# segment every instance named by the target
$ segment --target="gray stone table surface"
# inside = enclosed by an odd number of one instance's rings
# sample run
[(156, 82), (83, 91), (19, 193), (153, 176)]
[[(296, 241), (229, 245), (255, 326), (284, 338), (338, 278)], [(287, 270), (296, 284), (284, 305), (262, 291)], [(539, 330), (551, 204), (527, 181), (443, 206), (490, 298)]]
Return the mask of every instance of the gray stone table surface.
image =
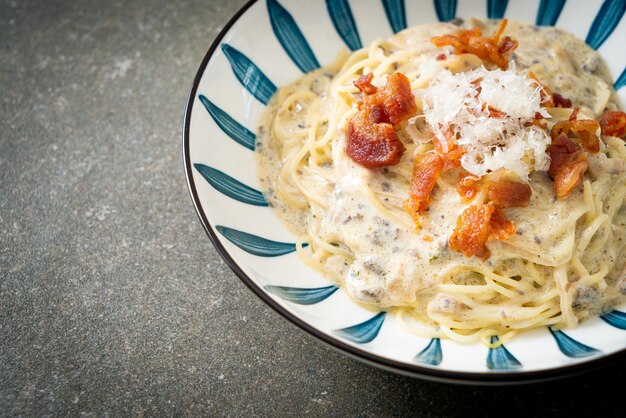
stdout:
[(564, 380), (521, 387), (471, 387), (436, 383), (400, 376), (367, 366), (326, 347), (280, 317), (247, 289), (219, 258), (196, 217), (186, 186), (181, 157), (181, 124), (186, 98), (197, 68), (213, 39), (242, 3), (201, 0), (62, 1), (0, 0), (0, 411), (0, 415), (297, 415), (301, 414), (377, 416), (414, 414), (427, 416), (486, 415), (525, 411), (530, 414), (575, 415), (580, 412), (613, 415), (624, 408), (623, 382), (626, 378), (625, 363)]

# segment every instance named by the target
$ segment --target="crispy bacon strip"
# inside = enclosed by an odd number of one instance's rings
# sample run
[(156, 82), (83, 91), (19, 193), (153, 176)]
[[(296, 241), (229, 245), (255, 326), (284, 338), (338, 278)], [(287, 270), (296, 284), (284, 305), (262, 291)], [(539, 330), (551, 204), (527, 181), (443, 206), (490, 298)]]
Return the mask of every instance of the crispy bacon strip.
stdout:
[(490, 219), (495, 209), (493, 205), (483, 204), (478, 205), (472, 205), (466, 208), (457, 219), (457, 223), (453, 233), (449, 240), (449, 246), (454, 250), (462, 253), (467, 257), (475, 256), (485, 260), (490, 256), (490, 252), (485, 245), (491, 234), (491, 230)]
[(552, 128), (550, 134), (553, 141), (562, 135), (565, 135), (574, 139), (578, 139), (585, 149), (593, 153), (597, 153), (599, 151), (600, 145), (599, 139), (596, 133), (600, 126), (598, 122), (594, 120), (585, 119), (579, 120), (577, 118), (579, 108), (577, 106), (568, 120), (558, 121)]
[(548, 172), (554, 181), (554, 187), (557, 198), (566, 197), (571, 191), (581, 183), (588, 166), (586, 153), (582, 150), (580, 145), (576, 143), (565, 134), (561, 134), (547, 147), (547, 151), (551, 158), (551, 164)]
[(501, 37), (508, 23), (508, 19), (503, 19), (494, 34), (488, 37), (483, 37), (481, 28), (475, 28), (468, 30), (462, 30), (453, 35), (449, 34), (433, 37), (430, 41), (438, 47), (448, 46), (452, 46), (456, 55), (467, 53), (473, 54), (484, 60), (489, 60), (502, 69), (506, 71), (512, 53), (518, 46), (518, 41), (511, 39), (509, 36)]
[(503, 240), (510, 238), (515, 232), (515, 225), (505, 217), (499, 208), (492, 204), (481, 204), (477, 205), (472, 205), (466, 208), (457, 219), (457, 223), (449, 242), (450, 247), (454, 250), (463, 254), (467, 257), (475, 256), (485, 260), (490, 257), (490, 252), (486, 246), (487, 241), (492, 238)]
[(505, 113), (489, 105), (488, 107), (489, 113), (489, 117), (494, 118), (503, 118), (507, 115)]
[(419, 213), (427, 209), (430, 202), (430, 195), (436, 183), (436, 178), (442, 170), (444, 165), (443, 159), (437, 154), (433, 153), (415, 155), (413, 173), (409, 191), (409, 198), (404, 201), (404, 209), (412, 218), (417, 226), (419, 224)]
[(576, 107), (569, 119), (557, 122), (552, 128), (550, 134), (552, 141), (551, 145), (547, 147), (546, 152), (551, 156), (551, 164), (548, 172), (553, 179), (556, 196), (560, 198), (567, 196), (570, 192), (582, 182), (584, 174), (588, 168), (587, 155), (582, 148), (593, 153), (598, 153), (600, 146), (600, 142), (596, 133), (601, 126), (596, 120), (578, 120), (578, 109)]
[(537, 112), (536, 112), (533, 119), (529, 122), (526, 122), (525, 126), (529, 127), (534, 125), (543, 129), (547, 129), (547, 123), (543, 121), (544, 117), (541, 113)]
[(461, 164), (461, 157), (465, 154), (466, 150), (461, 146), (454, 145), (451, 150), (446, 153), (441, 155), (443, 162), (443, 171), (447, 171), (460, 166)]
[(412, 178), (409, 191), (409, 197), (404, 203), (405, 210), (412, 218), (417, 226), (419, 226), (419, 213), (427, 209), (430, 202), (430, 194), (434, 188), (438, 175), (442, 172), (447, 171), (460, 166), (460, 159), (465, 151), (463, 148), (455, 146), (450, 152), (444, 154), (436, 153), (423, 154), (415, 156)]
[(498, 208), (522, 207), (526, 207), (530, 204), (531, 190), (529, 185), (524, 183), (504, 180), (501, 180), (496, 182), (489, 182), (487, 186), (489, 200), (490, 199)]
[(599, 121), (602, 131), (603, 135), (619, 137), (620, 138), (626, 138), (626, 113), (619, 111), (610, 111), (603, 114)]
[(516, 229), (515, 225), (512, 221), (508, 220), (500, 208), (496, 207), (490, 219), (491, 237), (500, 240), (505, 240), (511, 237), (515, 234)]
[(571, 100), (564, 97), (555, 91), (553, 94), (552, 92), (552, 99), (555, 107), (570, 108), (572, 107), (572, 102)]
[(417, 107), (414, 96), (412, 92), (408, 78), (403, 73), (394, 73), (388, 76), (386, 84), (379, 91), (377, 95), (370, 96), (374, 102), (382, 105), (382, 109), (388, 116), (389, 120), (395, 127), (413, 116), (417, 113)]
[(456, 187), (457, 191), (460, 196), (462, 201), (468, 203), (479, 191), (478, 183), (480, 179), (471, 175), (466, 175), (458, 182)]
[(370, 118), (365, 117), (355, 118), (351, 122), (348, 133), (348, 139), (346, 147), (346, 152), (349, 157), (359, 164), (367, 168), (374, 168), (388, 166), (397, 164), (406, 148), (398, 138), (392, 125), (388, 123), (379, 123), (375, 122)]
[(442, 155), (447, 153), (455, 147), (456, 141), (452, 132), (450, 128), (443, 132), (443, 138), (438, 137), (437, 135), (433, 135), (431, 139), (437, 153)]
[(464, 202), (468, 202), (481, 188), (486, 187), (490, 203), (484, 204), (472, 205), (465, 209), (457, 220), (457, 224), (448, 244), (452, 249), (462, 253), (467, 257), (476, 256), (487, 260), (490, 254), (485, 244), (490, 239), (506, 240), (515, 234), (516, 228), (514, 223), (507, 219), (501, 209), (512, 207), (526, 207), (530, 204), (531, 190), (528, 184), (505, 179), (489, 180), (485, 182), (481, 179), (468, 175), (457, 184), (457, 190)]
[(393, 165), (399, 162), (405, 148), (395, 132), (396, 126), (416, 114), (417, 108), (407, 77), (400, 73), (395, 73), (388, 76), (386, 85), (379, 89), (371, 85), (372, 73), (359, 77), (355, 84), (363, 93), (358, 103), (358, 111), (351, 121), (349, 125), (346, 152), (350, 158), (359, 164), (367, 168), (373, 168)]
[(599, 123), (594, 120), (577, 120), (573, 125), (573, 130), (579, 137), (582, 144), (585, 149), (593, 153), (597, 153), (600, 148), (600, 142), (598, 137), (596, 133), (600, 127)]
[(364, 93), (369, 95), (374, 94), (378, 91), (378, 88), (372, 85), (371, 82), (373, 79), (373, 73), (367, 73), (369, 74), (364, 74), (356, 81), (354, 83), (355, 86)]

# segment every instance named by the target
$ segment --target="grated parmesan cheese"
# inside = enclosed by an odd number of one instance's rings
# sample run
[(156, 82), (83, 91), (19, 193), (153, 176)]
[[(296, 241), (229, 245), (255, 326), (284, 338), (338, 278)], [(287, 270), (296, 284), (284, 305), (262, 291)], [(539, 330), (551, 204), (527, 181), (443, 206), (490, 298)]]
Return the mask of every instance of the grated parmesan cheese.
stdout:
[[(422, 107), (425, 118), (430, 127), (442, 144), (444, 151), (448, 151), (452, 145), (447, 143), (444, 133), (450, 130), (458, 143), (466, 148), (466, 153), (461, 160), (461, 165), (469, 172), (479, 177), (502, 168), (515, 172), (523, 180), (527, 181), (531, 171), (547, 171), (551, 162), (545, 151), (550, 142), (548, 134), (542, 128), (524, 125), (533, 120), (537, 112), (546, 118), (551, 117), (541, 105), (542, 101), (539, 87), (524, 73), (517, 74), (513, 61), (507, 70), (488, 70), (483, 67), (467, 72), (453, 73), (437, 64), (438, 70), (433, 71), (434, 66), (428, 66), (428, 72), (432, 74), (430, 84), (427, 88), (416, 91), (415, 96), (422, 100)], [(504, 113), (504, 117), (490, 117), (489, 106)]]

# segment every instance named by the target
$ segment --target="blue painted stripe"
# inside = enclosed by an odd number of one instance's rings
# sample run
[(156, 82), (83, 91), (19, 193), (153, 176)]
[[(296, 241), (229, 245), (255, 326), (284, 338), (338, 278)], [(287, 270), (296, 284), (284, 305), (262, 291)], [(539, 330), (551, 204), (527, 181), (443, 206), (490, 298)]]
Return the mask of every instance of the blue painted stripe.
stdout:
[(438, 338), (432, 338), (428, 345), (415, 356), (414, 359), (415, 361), (435, 366), (440, 364), (442, 360), (442, 353), (440, 339)]
[(307, 41), (290, 13), (275, 0), (267, 0), (267, 6), (272, 28), (276, 37), (288, 55), (301, 71), (306, 73), (320, 67), (319, 63)]
[(394, 33), (396, 33), (402, 30), (407, 28), (405, 4), (405, 0), (382, 0), (383, 5), (387, 18)]
[(224, 111), (215, 105), (203, 95), (198, 95), (199, 99), (213, 119), (223, 132), (239, 144), (251, 150), (255, 150), (256, 135), (252, 132), (237, 122)]
[(277, 88), (269, 79), (255, 64), (242, 53), (228, 44), (224, 43), (220, 47), (229, 61), (235, 75), (242, 85), (255, 97), (266, 105)]
[(280, 286), (269, 285), (264, 287), (270, 292), (278, 296), (291, 302), (303, 305), (309, 305), (318, 303), (326, 299), (339, 289), (338, 287), (333, 285), (316, 288), (303, 288)]
[(561, 331), (556, 331), (549, 327), (548, 328), (556, 342), (558, 347), (562, 353), (571, 358), (582, 358), (598, 354), (601, 352), (596, 349), (579, 342)]
[[(508, 351), (504, 345), (501, 345), (495, 348), (490, 348), (488, 353), (487, 360), (487, 365), (488, 369), (493, 370), (513, 370), (522, 368), (522, 364)], [(492, 336), (490, 341), (492, 344), (497, 341), (498, 341), (498, 337)]]
[(366, 321), (353, 326), (333, 331), (337, 336), (342, 337), (356, 343), (368, 343), (376, 338), (384, 321), (386, 312), (383, 311)]
[(540, 3), (536, 19), (535, 24), (539, 26), (554, 26), (556, 23), (562, 11), (565, 4), (566, 0), (541, 0)]
[(261, 192), (250, 187), (238, 181), (219, 170), (202, 164), (193, 164), (196, 169), (207, 181), (214, 188), (225, 195), (235, 200), (248, 204), (258, 206), (268, 206), (268, 203)]
[[(290, 253), (296, 250), (296, 244), (273, 241), (248, 233), (219, 225), (216, 227), (217, 231), (235, 245), (245, 251), (251, 254), (264, 257), (274, 257)], [(309, 244), (304, 244), (305, 246)]]
[(493, 19), (501, 19), (504, 17), (508, 4), (508, 0), (487, 0), (487, 12), (488, 18)]
[(456, 0), (433, 0), (434, 2), (435, 10), (439, 21), (446, 22), (451, 20), (456, 17), (457, 2)]
[(590, 45), (593, 49), (598, 49), (612, 33), (619, 23), (626, 10), (626, 0), (605, 0), (599, 10), (593, 22), (586, 38), (586, 43)]
[(624, 330), (626, 330), (626, 313), (619, 311), (616, 310), (600, 316), (603, 320), (614, 327)]
[(625, 68), (614, 84), (614, 89), (617, 90), (618, 90), (626, 85), (626, 68)]
[(362, 48), (362, 44), (354, 18), (348, 2), (348, 0), (326, 0), (327, 9), (336, 30), (348, 47), (353, 51)]

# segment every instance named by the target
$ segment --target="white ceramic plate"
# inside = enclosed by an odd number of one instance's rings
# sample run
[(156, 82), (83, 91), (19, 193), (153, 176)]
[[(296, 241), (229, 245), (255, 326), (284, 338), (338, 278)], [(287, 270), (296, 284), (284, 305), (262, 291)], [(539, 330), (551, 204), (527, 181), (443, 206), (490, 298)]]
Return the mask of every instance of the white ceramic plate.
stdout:
[(622, 102), (626, 102), (626, 56), (623, 45), (626, 40), (626, 0), (586, 1), (564, 0), (489, 1), (328, 0), (324, 1), (260, 0), (247, 3), (228, 23), (212, 45), (199, 68), (187, 104), (184, 125), (184, 160), (188, 184), (196, 210), (212, 242), (235, 273), (262, 299), (282, 315), (306, 331), (341, 351), (388, 369), (435, 379), (482, 383), (533, 381), (569, 374), (623, 357), (626, 346), (626, 314), (619, 310), (585, 322), (577, 329), (564, 332), (539, 329), (518, 336), (504, 346), (490, 350), (480, 343), (465, 345), (446, 340), (420, 338), (405, 332), (390, 314), (365, 310), (353, 303), (342, 291), (302, 263), (294, 252), (294, 237), (270, 210), (258, 187), (254, 151), (257, 120), (264, 105), (277, 87), (290, 83), (308, 71), (331, 62), (342, 48), (358, 49), (377, 38), (386, 38), (406, 27), (460, 17), (505, 17), (564, 28), (582, 38), (603, 55), (615, 80)]

